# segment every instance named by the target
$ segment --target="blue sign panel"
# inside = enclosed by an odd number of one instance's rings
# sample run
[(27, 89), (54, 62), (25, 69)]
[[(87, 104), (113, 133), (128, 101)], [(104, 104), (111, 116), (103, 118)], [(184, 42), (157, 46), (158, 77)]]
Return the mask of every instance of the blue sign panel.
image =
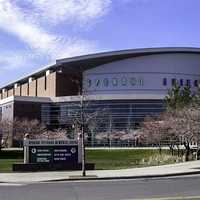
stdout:
[(70, 145), (68, 146), (30, 146), (29, 149), (29, 162), (32, 163), (78, 163), (78, 145)]

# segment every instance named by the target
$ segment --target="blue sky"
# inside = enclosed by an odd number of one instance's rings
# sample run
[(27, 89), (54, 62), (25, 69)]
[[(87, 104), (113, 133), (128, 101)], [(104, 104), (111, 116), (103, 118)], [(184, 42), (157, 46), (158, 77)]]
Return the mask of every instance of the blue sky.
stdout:
[(0, 87), (4, 85), (8, 82), (13, 81), (28, 73), (55, 62), (56, 59), (104, 51), (149, 47), (164, 47), (175, 46), (200, 47), (200, 0), (0, 0)]

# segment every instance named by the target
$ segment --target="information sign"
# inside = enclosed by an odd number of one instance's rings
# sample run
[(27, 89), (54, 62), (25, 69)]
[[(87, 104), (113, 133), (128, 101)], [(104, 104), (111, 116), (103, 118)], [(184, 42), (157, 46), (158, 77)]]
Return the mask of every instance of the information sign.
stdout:
[(73, 163), (78, 163), (78, 145), (72, 145), (64, 146), (66, 145), (58, 146), (42, 146), (38, 145), (40, 146), (29, 146), (29, 163), (64, 163), (68, 162)]

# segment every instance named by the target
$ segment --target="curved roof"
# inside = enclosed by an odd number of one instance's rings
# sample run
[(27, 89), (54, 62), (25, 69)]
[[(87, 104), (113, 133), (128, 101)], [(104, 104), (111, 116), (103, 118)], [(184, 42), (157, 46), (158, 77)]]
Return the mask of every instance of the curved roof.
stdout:
[(71, 71), (81, 72), (88, 69), (104, 64), (115, 61), (129, 58), (134, 57), (149, 55), (157, 54), (176, 53), (191, 53), (200, 54), (200, 48), (186, 47), (162, 47), (160, 48), (148, 48), (134, 49), (115, 51), (99, 53), (68, 58), (57, 60), (56, 59), (56, 64), (50, 65), (39, 70), (24, 77), (18, 80), (12, 82), (3, 87), (0, 88), (0, 89), (12, 87), (13, 83), (19, 83), (26, 82), (29, 77), (37, 77), (45, 73), (46, 70), (56, 70), (61, 68), (65, 70), (66, 71), (68, 71), (73, 72)]
[(75, 57), (71, 58), (61, 59), (56, 61), (56, 65), (58, 66), (62, 66), (66, 67), (66, 69), (83, 71), (97, 66), (100, 65), (115, 61), (129, 58), (134, 57), (149, 55), (157, 54), (174, 53), (195, 53), (200, 54), (200, 48), (180, 47), (165, 47), (161, 48), (149, 48), (133, 49), (116, 51), (106, 52), (93, 54)]

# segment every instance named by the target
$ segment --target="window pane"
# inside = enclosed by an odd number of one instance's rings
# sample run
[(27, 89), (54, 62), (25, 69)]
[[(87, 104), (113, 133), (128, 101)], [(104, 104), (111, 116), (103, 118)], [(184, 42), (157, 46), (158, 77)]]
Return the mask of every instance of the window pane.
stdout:
[(167, 78), (163, 78), (163, 85), (166, 86), (167, 86)]
[(186, 85), (190, 87), (191, 86), (191, 82), (188, 78), (186, 84)]
[(195, 80), (194, 82), (194, 86), (197, 87), (198, 87), (198, 80)]
[(180, 79), (180, 86), (183, 86), (184, 84), (183, 79)]
[(176, 83), (176, 79), (174, 77), (172, 80), (172, 85), (175, 85)]

